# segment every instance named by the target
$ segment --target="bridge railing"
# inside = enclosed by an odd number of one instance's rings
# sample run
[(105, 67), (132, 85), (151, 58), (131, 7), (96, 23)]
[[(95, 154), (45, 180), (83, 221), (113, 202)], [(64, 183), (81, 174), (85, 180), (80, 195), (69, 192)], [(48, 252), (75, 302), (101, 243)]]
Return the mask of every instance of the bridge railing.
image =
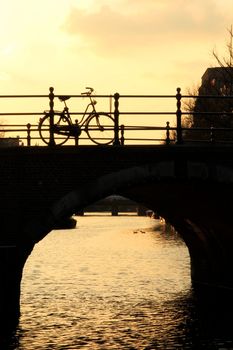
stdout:
[[(166, 144), (201, 143), (233, 143), (233, 95), (181, 95), (181, 88), (177, 88), (175, 95), (122, 95), (118, 96), (118, 112), (121, 118), (125, 116), (136, 116), (145, 121), (147, 116), (153, 116), (153, 120), (156, 120), (157, 124), (143, 126), (123, 125), (121, 124), (119, 128), (123, 142), (132, 141), (152, 141)], [(140, 99), (165, 100), (166, 106), (171, 108), (166, 110), (140, 111), (130, 111), (126, 112), (120, 108), (123, 99), (129, 99), (132, 101), (131, 106), (134, 106), (133, 99)], [(143, 131), (153, 132), (153, 136), (160, 130), (160, 138), (152, 137), (153, 138), (130, 138), (125, 135), (131, 131)], [(162, 125), (158, 126), (157, 122), (163, 120)]]
[[(111, 127), (113, 136), (111, 145), (148, 144), (181, 144), (189, 142), (233, 142), (233, 125), (232, 110), (229, 106), (229, 101), (233, 101), (233, 96), (206, 96), (182, 95), (179, 87), (174, 95), (127, 95), (116, 93), (112, 95), (94, 95), (101, 106), (101, 110), (112, 116), (114, 123)], [(57, 113), (56, 104), (60, 94), (54, 94), (54, 90), (50, 87), (49, 94), (43, 95), (0, 95), (0, 147), (18, 146), (22, 145), (29, 146), (44, 145), (55, 146), (59, 140), (63, 141), (63, 136), (57, 134), (55, 128), (56, 122), (54, 118)], [(212, 100), (228, 101), (228, 109), (223, 106), (222, 110), (216, 109), (216, 102), (212, 110), (187, 108), (187, 101)], [(91, 144), (90, 139), (83, 126), (81, 135), (75, 135), (63, 145), (74, 145)], [(83, 94), (78, 95), (69, 95), (69, 102), (74, 101), (75, 107), (70, 108), (70, 114), (72, 118), (80, 118), (83, 114), (83, 110), (77, 111), (77, 102), (83, 101)], [(46, 132), (46, 141), (44, 144), (39, 131), (39, 121), (45, 114), (46, 106), (49, 123)], [(210, 122), (200, 126), (191, 125), (190, 119), (205, 118)]]

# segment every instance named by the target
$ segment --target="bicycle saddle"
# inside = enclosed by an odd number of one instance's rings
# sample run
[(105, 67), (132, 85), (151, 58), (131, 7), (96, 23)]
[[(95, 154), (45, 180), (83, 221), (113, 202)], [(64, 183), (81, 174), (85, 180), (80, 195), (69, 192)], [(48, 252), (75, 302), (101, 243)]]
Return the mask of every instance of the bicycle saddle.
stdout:
[(63, 102), (69, 99), (71, 97), (69, 96), (58, 96), (59, 100)]

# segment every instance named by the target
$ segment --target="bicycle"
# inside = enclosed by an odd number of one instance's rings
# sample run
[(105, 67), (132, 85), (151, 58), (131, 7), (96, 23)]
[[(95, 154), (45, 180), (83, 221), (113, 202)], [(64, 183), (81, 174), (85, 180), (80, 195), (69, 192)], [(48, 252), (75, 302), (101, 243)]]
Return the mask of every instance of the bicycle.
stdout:
[[(63, 111), (54, 111), (53, 133), (61, 136), (54, 139), (55, 145), (61, 145), (68, 141), (69, 137), (74, 137), (76, 140), (76, 144), (78, 144), (78, 140), (83, 130), (85, 131), (89, 139), (94, 143), (100, 145), (107, 145), (113, 142), (114, 138), (114, 119), (107, 113), (101, 112), (97, 112), (95, 106), (97, 102), (92, 96), (94, 89), (90, 87), (86, 87), (87, 91), (82, 93), (81, 95), (90, 99), (90, 100), (79, 122), (77, 119), (73, 122), (66, 102), (71, 96), (58, 96), (59, 100), (64, 103), (64, 107)], [(50, 121), (50, 112), (45, 110), (45, 115), (39, 120), (39, 134), (41, 138), (46, 144), (50, 143), (49, 131), (51, 130)], [(92, 110), (88, 111), (91, 106)]]

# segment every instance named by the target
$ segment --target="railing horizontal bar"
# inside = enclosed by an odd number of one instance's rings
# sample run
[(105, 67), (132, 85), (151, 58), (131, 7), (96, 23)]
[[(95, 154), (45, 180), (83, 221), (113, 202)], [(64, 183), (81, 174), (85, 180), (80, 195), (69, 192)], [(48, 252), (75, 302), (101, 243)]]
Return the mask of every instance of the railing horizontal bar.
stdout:
[(218, 98), (223, 99), (233, 99), (233, 95), (182, 95), (182, 98), (208, 98), (208, 99), (211, 98), (216, 99), (214, 98), (220, 99)]
[[(1, 140), (7, 141), (14, 140), (18, 139), (19, 141), (26, 140), (27, 140), (27, 137), (13, 138), (14, 137), (10, 138), (7, 138), (7, 139), (3, 137), (0, 137), (0, 141)], [(41, 138), (39, 137), (31, 137), (30, 140), (41, 140)]]
[[(120, 111), (119, 114), (122, 115), (176, 115), (176, 112), (142, 112), (144, 111), (140, 112), (130, 112)], [(71, 116), (79, 115), (83, 115), (83, 113), (81, 112), (69, 112)], [(114, 112), (105, 112), (108, 114), (114, 115)], [(58, 113), (57, 111), (56, 113)], [(61, 113), (60, 111), (59, 113)]]
[[(124, 124), (124, 130), (167, 130), (167, 126), (149, 126), (131, 125), (125, 126)], [(2, 125), (0, 125), (4, 128), (0, 128), (0, 131), (15, 131), (28, 130), (27, 125), (21, 125), (23, 124), (16, 125), (10, 124), (4, 125), (6, 124)], [(186, 127), (182, 127), (182, 130), (190, 130), (188, 131), (197, 130), (233, 130), (233, 128), (229, 127), (216, 127), (212, 126), (214, 127), (192, 127), (190, 128)], [(30, 131), (38, 131), (38, 125), (30, 125)], [(104, 125), (106, 126), (108, 130), (113, 130), (115, 129), (111, 126)], [(96, 126), (94, 126), (88, 129), (92, 130), (96, 130), (99, 128)], [(16, 128), (18, 127), (21, 129), (5, 129), (5, 127), (12, 127)], [(50, 131), (49, 126), (43, 128), (43, 130)], [(176, 130), (176, 127), (169, 127), (169, 130)], [(82, 130), (85, 130), (85, 127), (82, 127)], [(119, 130), (121, 129), (119, 126)], [(62, 130), (62, 125), (61, 128)]]
[[(145, 112), (141, 111), (139, 112), (133, 111), (135, 112), (130, 112), (120, 111), (120, 115), (176, 115), (176, 112)], [(181, 111), (182, 115), (229, 115), (233, 115), (233, 113), (231, 112), (220, 111), (216, 112), (191, 112)], [(43, 115), (46, 113), (44, 112), (24, 112), (26, 113), (20, 112), (8, 112), (6, 113), (2, 112), (1, 111), (0, 116), (24, 116)], [(75, 115), (83, 115), (83, 112), (70, 112), (70, 115), (74, 116)], [(55, 114), (63, 113), (61, 111), (55, 111)], [(108, 114), (113, 114), (113, 112), (108, 112)]]
[[(120, 114), (123, 115), (176, 115), (176, 112), (169, 112), (171, 111), (165, 112), (155, 112), (137, 111), (130, 112), (128, 111), (120, 111)], [(73, 116), (78, 115), (83, 115), (83, 112), (69, 112), (69, 114)], [(60, 111), (55, 111), (55, 115), (56, 113), (58, 114), (63, 112)], [(114, 112), (105, 112), (108, 114), (114, 114)], [(32, 114), (36, 115), (36, 113), (31, 113), (28, 114), (28, 115)], [(43, 113), (37, 113), (38, 114), (45, 114)], [(46, 111), (46, 113), (49, 113), (49, 111)], [(12, 113), (12, 115), (15, 115), (15, 113)], [(25, 112), (24, 114), (26, 115)], [(1, 112), (0, 114), (1, 116)], [(23, 113), (22, 114), (23, 116)]]
[[(177, 96), (175, 95), (143, 95), (145, 94), (139, 95), (134, 95), (124, 94), (120, 94), (120, 98), (174, 98)], [(82, 95), (78, 94), (78, 95), (61, 94), (57, 94), (53, 96), (56, 98), (58, 98), (61, 96), (68, 96), (71, 98), (87, 98), (90, 96), (86, 95)], [(114, 98), (114, 96), (113, 94), (107, 95), (102, 95), (96, 94), (91, 96), (98, 98)]]
[(157, 138), (159, 139), (155, 138), (125, 138), (125, 141), (165, 141), (165, 139)]
[[(54, 98), (59, 98), (61, 96), (66, 96), (70, 98), (83, 98), (81, 99), (89, 98), (89, 95), (75, 94), (56, 94), (55, 93)], [(94, 98), (112, 98), (115, 96), (113, 95), (107, 95), (103, 94), (105, 95), (99, 94), (101, 95), (97, 94), (92, 94), (94, 95), (90, 95)]]
[[(163, 127), (149, 126), (150, 127), (144, 126), (124, 126), (124, 130), (127, 131), (134, 131), (139, 130), (137, 131), (153, 130), (157, 130), (161, 131), (163, 130), (167, 130), (167, 127)], [(215, 127), (211, 127), (205, 128), (197, 127), (187, 128), (183, 127), (182, 130), (185, 131), (192, 131), (190, 132), (197, 131), (209, 131), (213, 130), (214, 131), (233, 131), (233, 128)], [(15, 132), (22, 131), (27, 132), (28, 130), (26, 126), (23, 129), (23, 126), (12, 125), (7, 125), (7, 127), (20, 127), (22, 126), (22, 128), (16, 129), (10, 129), (0, 128), (0, 132)], [(34, 126), (34, 128), (30, 127), (30, 132), (37, 132), (38, 130), (37, 126)], [(98, 130), (98, 127), (91, 127), (93, 128), (89, 128), (89, 130)], [(176, 130), (176, 127), (169, 127), (169, 130)], [(49, 131), (49, 127), (46, 127), (42, 130), (46, 131)], [(108, 128), (108, 131), (113, 130), (113, 128)], [(84, 128), (81, 129), (84, 130)], [(6, 126), (5, 124), (4, 127)]]
[[(27, 125), (25, 124), (3, 124), (5, 125), (1, 124), (0, 125), (0, 126), (9, 127), (23, 127), (27, 128)], [(33, 127), (36, 127), (38, 130), (38, 124), (30, 124), (30, 129), (31, 131)]]
[[(120, 94), (120, 98), (174, 98), (177, 96), (175, 95), (136, 95)], [(48, 98), (49, 95), (0, 95), (0, 98)], [(61, 96), (66, 96), (72, 98), (88, 98), (89, 96), (90, 95), (72, 94), (54, 94), (54, 98), (58, 98)], [(110, 94), (110, 95), (95, 94), (97, 95), (92, 95), (93, 97), (98, 98), (114, 98), (114, 95)]]
[[(149, 95), (141, 94), (134, 95), (126, 94), (119, 94), (120, 98), (176, 98), (176, 95), (172, 94), (163, 95), (161, 94), (147, 94)], [(27, 94), (23, 95), (19, 94), (21, 95), (0, 95), (0, 98), (48, 98), (49, 94)], [(180, 96), (182, 96), (182, 98), (215, 98), (228, 99), (233, 98), (233, 95), (189, 95), (185, 94)], [(54, 98), (58, 98), (61, 96), (66, 96), (72, 98), (88, 98), (89, 96), (90, 95), (74, 94), (54, 94)], [(96, 95), (91, 95), (97, 98), (114, 98), (114, 94), (94, 94)]]
[(125, 130), (129, 131), (142, 130), (167, 130), (167, 128), (166, 127), (162, 127), (150, 126), (151, 127), (143, 126), (124, 126), (124, 130), (127, 131)]
[(174, 98), (177, 96), (175, 95), (134, 95), (120, 94), (120, 98)]
[[(176, 96), (174, 95), (120, 95), (120, 97), (127, 98), (173, 98)], [(0, 98), (48, 98), (49, 95), (0, 95)], [(54, 98), (58, 98), (61, 96), (68, 96), (71, 98), (89, 98), (89, 95), (75, 94), (54, 94)], [(113, 94), (107, 95), (103, 95), (96, 94), (91, 96), (98, 98), (114, 98), (114, 96)]]
[(48, 98), (48, 95), (0, 95), (0, 98)]
[[(27, 129), (25, 128), (23, 129), (0, 129), (0, 132), (17, 132), (22, 131), (23, 132), (27, 132)], [(36, 130), (29, 130), (32, 131), (38, 131)]]
[(44, 115), (44, 112), (23, 112), (25, 113), (21, 112), (8, 112), (6, 113), (2, 112), (1, 111), (0, 116), (22, 116), (26, 115), (24, 116), (35, 115)]
[(176, 112), (142, 112), (144, 111), (138, 112), (128, 112), (120, 111), (120, 115), (176, 115)]
[(184, 112), (186, 111), (182, 112), (184, 111), (180, 112), (183, 114), (181, 115), (232, 115), (233, 117), (233, 113), (231, 112), (220, 111), (216, 112), (200, 112), (202, 111), (198, 112)]

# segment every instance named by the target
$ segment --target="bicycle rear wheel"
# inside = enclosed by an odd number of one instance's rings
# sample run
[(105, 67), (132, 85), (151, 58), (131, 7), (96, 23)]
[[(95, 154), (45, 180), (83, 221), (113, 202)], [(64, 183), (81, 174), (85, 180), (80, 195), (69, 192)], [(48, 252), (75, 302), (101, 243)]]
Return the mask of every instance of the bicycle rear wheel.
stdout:
[(90, 140), (96, 144), (101, 145), (107, 145), (112, 143), (114, 139), (114, 120), (109, 114), (101, 112), (102, 113), (96, 113), (91, 116), (88, 120), (85, 128), (88, 136)]
[[(71, 125), (69, 119), (62, 113), (55, 113), (54, 116), (54, 139), (55, 145), (61, 145), (65, 143), (70, 137), (70, 129)], [(49, 144), (50, 142), (50, 115), (45, 113), (44, 117), (41, 118), (39, 122), (39, 134), (44, 143)]]

